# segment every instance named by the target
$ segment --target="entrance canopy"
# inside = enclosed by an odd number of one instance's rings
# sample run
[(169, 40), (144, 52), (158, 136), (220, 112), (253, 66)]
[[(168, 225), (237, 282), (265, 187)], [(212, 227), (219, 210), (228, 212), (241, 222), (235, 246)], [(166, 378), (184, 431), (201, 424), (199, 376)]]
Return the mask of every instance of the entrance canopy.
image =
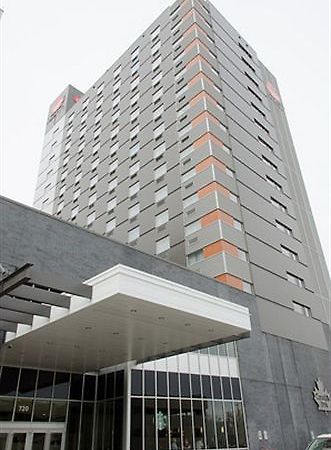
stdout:
[(68, 304), (60, 306), (48, 304), (49, 314), (39, 315), (33, 314), (30, 323), (18, 323), (12, 331), (7, 330), (4, 344), (0, 346), (0, 364), (15, 365), (47, 369), (88, 372), (134, 360), (140, 362), (158, 358), (234, 340), (248, 336), (251, 328), (248, 309), (217, 297), (209, 295), (180, 284), (122, 265), (118, 265), (86, 281), (79, 289), (81, 293), (77, 296), (56, 292), (59, 297), (63, 297)]

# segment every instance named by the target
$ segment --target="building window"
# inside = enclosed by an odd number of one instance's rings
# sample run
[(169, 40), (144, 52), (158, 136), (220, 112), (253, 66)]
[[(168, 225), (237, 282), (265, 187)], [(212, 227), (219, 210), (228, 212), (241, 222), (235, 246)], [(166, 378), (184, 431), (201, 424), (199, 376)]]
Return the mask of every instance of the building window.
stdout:
[(97, 198), (97, 193), (93, 193), (89, 198), (88, 202), (88, 206), (92, 206), (95, 202)]
[(97, 88), (97, 94), (99, 94), (103, 91), (104, 87), (104, 84), (106, 83), (102, 82)]
[(162, 72), (158, 73), (160, 74), (155, 75), (152, 79), (152, 85), (154, 86), (161, 81), (162, 77)]
[(185, 126), (178, 130), (178, 135), (180, 138), (187, 133), (192, 129), (192, 124), (190, 123), (186, 125)]
[(182, 183), (186, 182), (188, 180), (193, 177), (196, 173), (196, 169), (194, 168), (193, 168), (182, 175), (181, 178)]
[(258, 135), (258, 139), (261, 144), (270, 151), (272, 152), (274, 151), (272, 146), (265, 141), (264, 139), (259, 136)]
[(131, 197), (135, 195), (139, 192), (140, 187), (140, 183), (138, 182), (129, 187), (129, 197)]
[(190, 146), (186, 148), (180, 153), (180, 158), (183, 159), (192, 154), (194, 150), (193, 146)]
[(156, 254), (158, 255), (170, 249), (170, 237), (168, 236), (166, 237), (161, 239), (156, 242)]
[(133, 121), (139, 116), (140, 110), (138, 107), (137, 109), (132, 112), (130, 116), (130, 120), (131, 122)]
[(113, 123), (115, 123), (120, 116), (120, 110), (117, 110), (111, 117), (112, 124)]
[(91, 225), (94, 221), (96, 216), (96, 212), (95, 211), (91, 213), (87, 216), (87, 226)]
[(106, 223), (106, 233), (109, 233), (113, 231), (116, 226), (116, 218), (114, 218), (110, 220)]
[(184, 230), (185, 234), (186, 237), (200, 230), (201, 228), (201, 224), (200, 220), (198, 220), (186, 226)]
[(90, 188), (93, 188), (97, 183), (98, 179), (98, 175), (96, 175), (92, 177), (90, 181)]
[(137, 77), (133, 80), (132, 81), (130, 85), (130, 89), (133, 90), (139, 85), (139, 80), (140, 82), (139, 76)]
[(114, 208), (116, 207), (117, 201), (116, 197), (108, 201), (107, 206), (107, 208), (108, 212), (113, 211)]
[(61, 187), (59, 191), (59, 195), (61, 198), (62, 194), (63, 196), (66, 190), (66, 186), (65, 185)]
[(163, 200), (167, 197), (168, 193), (168, 189), (167, 186), (165, 186), (155, 192), (155, 202), (159, 202)]
[(163, 93), (163, 89), (162, 86), (159, 90), (154, 93), (152, 99), (154, 103), (162, 97)]
[(239, 221), (235, 219), (233, 219), (233, 225), (235, 229), (242, 231), (242, 223)]
[(121, 83), (121, 80), (119, 80), (115, 82), (112, 89), (114, 94), (116, 92), (117, 92), (120, 87)]
[(93, 154), (97, 153), (101, 146), (101, 144), (99, 140), (98, 142), (97, 142), (93, 145), (93, 149), (92, 150)]
[(293, 232), (291, 228), (284, 224), (276, 220), (275, 223), (276, 223), (276, 227), (281, 231), (285, 233), (290, 236), (294, 235), (293, 234)]
[(183, 200), (183, 208), (185, 208), (197, 202), (199, 199), (198, 195), (196, 193), (184, 199)]
[(161, 144), (154, 149), (154, 159), (156, 159), (163, 155), (166, 149), (166, 145), (167, 144), (163, 143)]
[(73, 194), (73, 201), (77, 201), (80, 195), (81, 189), (80, 191), (80, 187), (79, 189), (75, 190)]
[(119, 93), (113, 100), (112, 103), (112, 107), (115, 108), (120, 102), (121, 97)]
[(116, 138), (119, 131), (119, 126), (115, 127), (111, 132), (111, 139), (112, 139)]
[(153, 55), (160, 49), (161, 45), (161, 41), (157, 41), (151, 48), (151, 54)]
[(136, 163), (129, 168), (129, 176), (131, 177), (135, 175), (139, 170), (140, 166), (140, 162), (138, 160)]
[(187, 256), (187, 261), (188, 265), (191, 265), (196, 263), (202, 260), (203, 260), (203, 250), (199, 250), (192, 253)]
[(84, 159), (84, 158), (85, 157), (81, 156), (77, 159), (76, 164), (76, 169), (80, 168)]
[(68, 174), (68, 171), (67, 170), (65, 171), (61, 174), (61, 181), (64, 181), (66, 178)]
[(138, 70), (140, 66), (140, 64), (138, 60), (131, 68), (131, 73), (132, 75), (136, 73)]
[(114, 69), (113, 73), (113, 77), (115, 78), (120, 75), (121, 70), (121, 66), (118, 66), (118, 67)]
[(184, 86), (177, 91), (176, 90), (175, 96), (177, 99), (183, 95), (188, 89), (188, 85), (184, 85)]
[(295, 275), (288, 272), (287, 273), (287, 280), (293, 284), (301, 288), (303, 288), (305, 287), (304, 280), (301, 278)]
[(109, 167), (109, 173), (111, 174), (115, 172), (118, 166), (118, 161), (117, 159), (111, 163)]
[(266, 179), (269, 184), (279, 191), (282, 192), (282, 186), (270, 177), (267, 175), (266, 174)]
[(238, 258), (244, 261), (247, 261), (248, 257), (247, 259), (247, 252), (244, 251), (238, 248), (237, 247), (237, 252)]
[(131, 158), (135, 156), (139, 151), (140, 147), (138, 142), (137, 144), (136, 144), (132, 147), (129, 149), (129, 155)]
[(138, 202), (137, 204), (136, 204), (129, 208), (128, 212), (128, 216), (130, 220), (131, 219), (135, 217), (139, 214), (140, 210), (140, 206)]
[(132, 98), (131, 96), (130, 102), (131, 106), (135, 104), (139, 99), (140, 95), (138, 91)]
[(157, 120), (162, 114), (164, 110), (164, 106), (162, 105), (160, 105), (157, 109), (153, 111), (153, 120)]
[(168, 210), (166, 210), (155, 216), (155, 226), (158, 227), (168, 222), (169, 220), (169, 214)]
[(119, 148), (119, 143), (117, 142), (113, 144), (110, 148), (110, 156), (111, 156), (115, 155)]
[(155, 59), (152, 63), (152, 68), (153, 72), (155, 70), (160, 66), (161, 62), (161, 56), (159, 56), (159, 57)]
[(95, 139), (96, 138), (100, 136), (99, 135), (101, 134), (101, 126), (97, 127), (99, 128), (96, 128), (93, 135)]
[(117, 178), (114, 178), (116, 179), (110, 181), (109, 183), (108, 190), (110, 192), (114, 190), (116, 188), (117, 184)]
[(131, 130), (130, 131), (130, 138), (131, 140), (137, 137), (137, 136), (139, 132), (139, 125), (136, 126), (136, 127)]
[(134, 228), (130, 230), (129, 229), (128, 236), (128, 243), (132, 242), (138, 239), (140, 235), (140, 227), (138, 226)]
[(101, 120), (103, 113), (102, 115), (102, 111), (100, 111), (95, 117), (95, 124), (99, 123)]
[(152, 40), (157, 39), (155, 38), (159, 35), (160, 31), (160, 26), (156, 26), (158, 27), (152, 31), (150, 35), (151, 39)]
[(288, 257), (296, 261), (298, 261), (298, 254), (292, 250), (286, 247), (281, 245), (281, 252)]
[(79, 210), (79, 206), (76, 206), (72, 209), (71, 214), (71, 218), (72, 220), (76, 218), (77, 215)]
[(293, 307), (294, 311), (307, 317), (312, 317), (311, 310), (312, 309), (304, 305), (297, 302), (293, 301)]
[(270, 134), (269, 130), (256, 119), (254, 119), (255, 124), (259, 127), (258, 128), (265, 132), (265, 133)]
[(134, 60), (137, 56), (138, 58), (140, 50), (139, 46), (137, 47), (131, 51), (131, 60)]
[(262, 154), (261, 158), (264, 163), (273, 169), (273, 170), (278, 171), (278, 169), (277, 165), (276, 165), (263, 155)]
[(103, 97), (100, 97), (97, 101), (95, 106), (96, 108), (97, 109), (101, 107), (103, 102)]
[(82, 172), (78, 172), (80, 173), (76, 174), (75, 179), (75, 184), (76, 184), (81, 180), (82, 176)]
[(57, 209), (57, 213), (59, 213), (63, 210), (64, 204), (64, 202), (62, 202), (60, 203), (59, 204)]
[(97, 158), (93, 160), (91, 164), (91, 170), (93, 170), (97, 168), (99, 163), (99, 158)]
[(156, 180), (160, 178), (166, 174), (167, 168), (167, 163), (165, 163), (163, 164), (154, 170), (154, 179)]
[(287, 207), (277, 200), (272, 197), (270, 199), (271, 204), (282, 211), (282, 212), (286, 213), (287, 211)]

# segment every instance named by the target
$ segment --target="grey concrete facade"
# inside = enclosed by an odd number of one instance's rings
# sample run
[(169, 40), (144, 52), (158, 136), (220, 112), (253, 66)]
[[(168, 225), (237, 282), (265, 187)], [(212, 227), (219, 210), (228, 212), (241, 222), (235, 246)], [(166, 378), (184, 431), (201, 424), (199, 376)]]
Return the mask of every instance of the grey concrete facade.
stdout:
[[(254, 316), (257, 320), (255, 336), (238, 346), (240, 365), (248, 419), (251, 449), (259, 448), (258, 432), (265, 429), (270, 436), (268, 447), (300, 450), (311, 432), (324, 431), (329, 424), (325, 415), (317, 415), (311, 396), (311, 382), (304, 375), (306, 371), (328, 379), (330, 304), (330, 281), (292, 141), (276, 79), (260, 61), (255, 51), (207, 0), (176, 1), (155, 21), (85, 94), (76, 103), (47, 127), (35, 204), (40, 209), (146, 252), (154, 254), (255, 295)], [(265, 393), (261, 397), (274, 400), (255, 403), (259, 389)], [(71, 97), (71, 87), (60, 96)]]
[[(83, 280), (116, 264), (120, 263), (142, 270), (248, 307), (251, 313), (252, 325), (251, 337), (238, 343), (238, 350), (250, 449), (255, 450), (265, 447), (280, 450), (301, 450), (311, 438), (310, 432), (316, 434), (326, 432), (331, 427), (330, 416), (318, 410), (312, 395), (315, 378), (324, 380), (329, 391), (330, 357), (329, 352), (264, 332), (261, 328), (256, 298), (205, 276), (131, 248), (125, 245), (6, 199), (1, 197), (0, 208), (1, 264), (11, 270), (29, 261), (41, 270), (65, 274)], [(267, 433), (268, 440), (262, 442), (258, 438), (259, 431)], [(325, 335), (329, 333), (326, 326)]]

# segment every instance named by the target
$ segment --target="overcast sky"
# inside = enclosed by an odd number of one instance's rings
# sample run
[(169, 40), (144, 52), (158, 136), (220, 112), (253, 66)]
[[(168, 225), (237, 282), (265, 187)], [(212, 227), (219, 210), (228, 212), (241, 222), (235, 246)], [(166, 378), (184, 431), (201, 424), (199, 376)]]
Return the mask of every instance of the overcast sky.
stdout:
[[(48, 106), (69, 82), (82, 91), (87, 90), (96, 80), (129, 46), (171, 2), (170, 0), (95, 0), (91, 1), (73, 0), (0, 0), (1, 5), (5, 11), (1, 21), (2, 70), (1, 113), (1, 194), (23, 203), (32, 204)], [(330, 184), (329, 127), (330, 119), (329, 100), (330, 96), (329, 43), (329, 0), (268, 0), (213, 0), (214, 4), (220, 11), (253, 47), (261, 60), (277, 77), (301, 167), (326, 258), (330, 265)]]

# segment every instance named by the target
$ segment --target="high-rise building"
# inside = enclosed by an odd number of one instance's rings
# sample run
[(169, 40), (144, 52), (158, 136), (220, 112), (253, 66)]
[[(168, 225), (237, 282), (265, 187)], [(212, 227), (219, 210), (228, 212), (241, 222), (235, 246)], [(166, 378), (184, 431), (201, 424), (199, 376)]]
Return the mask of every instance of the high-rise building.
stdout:
[[(174, 448), (257, 448), (268, 444), (274, 448), (299, 450), (311, 434), (321, 431), (331, 422), (314, 404), (312, 393), (315, 377), (329, 366), (329, 323), (330, 317), (329, 278), (292, 141), (276, 79), (258, 58), (255, 51), (207, 0), (187, 0), (177, 2), (166, 10), (105, 73), (85, 94), (69, 85), (50, 107), (35, 199), (35, 206), (62, 219), (187, 267), (254, 296), (255, 324), (260, 333), (259, 338), (240, 341), (230, 354), (238, 356), (247, 426), (239, 433), (236, 425), (229, 425), (223, 442), (215, 404), (213, 408), (215, 432), (209, 430), (205, 412), (200, 426), (192, 424), (191, 439), (187, 444), (174, 435)], [(223, 367), (222, 346), (196, 357), (184, 355), (174, 362), (166, 359), (137, 366), (132, 373), (133, 386), (137, 391), (132, 412), (142, 408), (141, 399), (145, 399), (142, 425), (131, 423), (131, 450), (155, 449), (153, 438), (140, 439), (140, 434), (151, 429), (148, 413), (149, 393), (137, 388), (143, 375), (145, 380), (164, 371), (197, 374), (197, 391), (201, 390), (202, 374), (213, 374), (213, 363), (222, 377), (228, 369)], [(155, 427), (168, 428), (167, 403), (164, 399), (164, 412), (158, 413)], [(172, 436), (165, 432), (165, 441), (159, 441), (158, 450), (169, 448)], [(181, 411), (182, 421), (191, 420), (190, 412)], [(201, 428), (202, 447), (196, 429)], [(140, 423), (135, 415), (132, 420)]]

